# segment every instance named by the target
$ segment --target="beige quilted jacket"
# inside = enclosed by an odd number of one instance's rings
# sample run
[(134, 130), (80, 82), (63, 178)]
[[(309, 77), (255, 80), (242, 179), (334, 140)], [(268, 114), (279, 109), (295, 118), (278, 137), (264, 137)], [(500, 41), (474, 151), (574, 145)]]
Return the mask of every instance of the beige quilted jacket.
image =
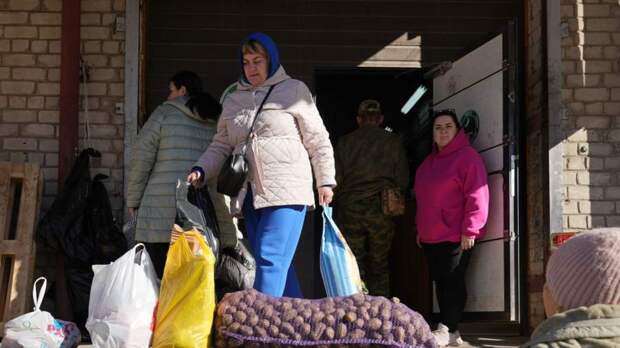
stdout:
[[(254, 205), (256, 209), (272, 206), (293, 205), (314, 206), (314, 200), (312, 170), (318, 187), (329, 185), (336, 186), (333, 150), (328, 134), (312, 98), (311, 93), (303, 82), (290, 78), (281, 66), (278, 71), (261, 86), (256, 88), (246, 83), (238, 83), (237, 90), (225, 98), (223, 111), (218, 123), (217, 132), (211, 144), (195, 165), (204, 169), (207, 180), (217, 176), (222, 165), (231, 152), (238, 153), (242, 151), (256, 111), (271, 85), (276, 85), (264, 106), (251, 134), (246, 155), (248, 159), (250, 172), (248, 178), (254, 197)], [(245, 184), (243, 189), (233, 200), (231, 211), (238, 214), (247, 191)]]

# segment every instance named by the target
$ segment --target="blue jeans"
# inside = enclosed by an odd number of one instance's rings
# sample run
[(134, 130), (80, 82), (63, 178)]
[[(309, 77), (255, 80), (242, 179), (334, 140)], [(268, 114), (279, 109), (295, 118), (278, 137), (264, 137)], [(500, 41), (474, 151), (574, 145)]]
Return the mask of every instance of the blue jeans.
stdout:
[(292, 262), (299, 241), (305, 218), (306, 206), (302, 205), (293, 205), (269, 207), (258, 209), (254, 209), (252, 193), (249, 189), (243, 205), (243, 213), (249, 242), (256, 260), (257, 268), (254, 289), (261, 292), (272, 296), (303, 297)]

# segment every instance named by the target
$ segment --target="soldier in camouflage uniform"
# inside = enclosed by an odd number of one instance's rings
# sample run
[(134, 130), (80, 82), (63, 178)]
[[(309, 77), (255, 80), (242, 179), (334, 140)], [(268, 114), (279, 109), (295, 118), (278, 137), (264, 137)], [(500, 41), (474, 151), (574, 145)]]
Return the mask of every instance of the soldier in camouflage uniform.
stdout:
[(384, 118), (381, 112), (380, 105), (376, 100), (365, 100), (359, 105), (357, 119), (358, 129), (340, 139), (335, 150), (337, 184), (334, 201), (336, 222), (357, 259), (361, 275), (371, 295), (390, 296), (388, 258), (395, 227), (392, 217), (383, 214), (381, 195), (383, 189), (395, 187), (406, 189), (409, 173), (405, 151), (399, 137), (380, 127)]

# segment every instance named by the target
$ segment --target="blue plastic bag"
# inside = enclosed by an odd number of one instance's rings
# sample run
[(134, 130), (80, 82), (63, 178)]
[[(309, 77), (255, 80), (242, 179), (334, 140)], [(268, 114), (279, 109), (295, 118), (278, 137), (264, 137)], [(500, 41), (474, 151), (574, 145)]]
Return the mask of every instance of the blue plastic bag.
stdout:
[(347, 244), (345, 239), (332, 219), (332, 208), (324, 205), (323, 210), (323, 228), (320, 258), (320, 269), (326, 292), (329, 297), (346, 296), (350, 296), (363, 291), (363, 284), (361, 279), (357, 262), (354, 255)]

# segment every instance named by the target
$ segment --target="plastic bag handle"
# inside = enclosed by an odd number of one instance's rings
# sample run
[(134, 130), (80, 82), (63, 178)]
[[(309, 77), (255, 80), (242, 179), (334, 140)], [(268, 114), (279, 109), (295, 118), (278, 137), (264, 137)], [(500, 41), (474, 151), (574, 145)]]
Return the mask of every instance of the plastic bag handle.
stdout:
[[(34, 311), (40, 311), (40, 307), (42, 303), (44, 297), (47, 284), (47, 281), (45, 277), (38, 277), (33, 284), (33, 290), (32, 295), (33, 295)], [(43, 280), (43, 284), (37, 293), (37, 283), (41, 280)]]

